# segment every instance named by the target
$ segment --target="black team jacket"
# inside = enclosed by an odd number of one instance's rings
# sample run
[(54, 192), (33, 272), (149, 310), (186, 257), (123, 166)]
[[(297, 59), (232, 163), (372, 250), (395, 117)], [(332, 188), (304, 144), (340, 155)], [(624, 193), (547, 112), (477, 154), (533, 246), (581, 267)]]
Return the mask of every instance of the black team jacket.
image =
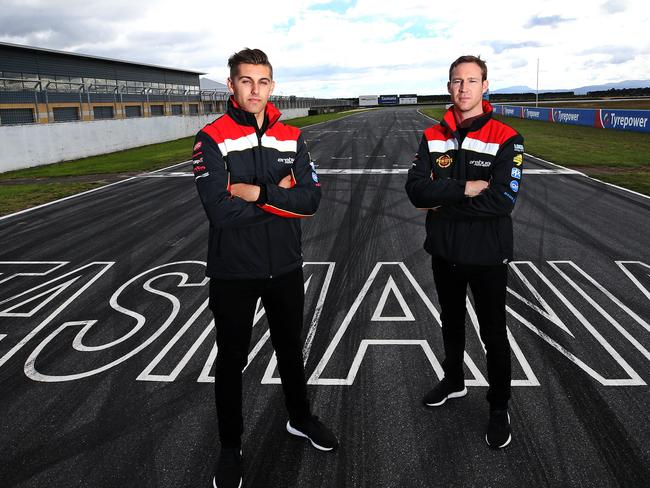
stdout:
[[(263, 128), (258, 128), (254, 115), (241, 109), (231, 97), (225, 114), (198, 132), (193, 150), (193, 169), (196, 186), (209, 221), (209, 235), (207, 276), (219, 279), (260, 279), (278, 276), (302, 266), (301, 233), (300, 218), (311, 216), (317, 211), (321, 196), (320, 184), (299, 129), (278, 122), (281, 114), (270, 102), (266, 105)], [(246, 183), (261, 186), (260, 197), (257, 202), (250, 203), (231, 195), (228, 188), (235, 183)], [(291, 175), (293, 187), (288, 190), (276, 184), (287, 175)]]
[[(406, 188), (410, 201), (418, 208), (427, 209), (425, 250), (434, 257), (456, 264), (491, 265), (506, 263), (513, 258), (513, 229), (510, 215), (520, 192), (524, 149), (522, 136), (509, 126), (492, 118), (492, 106), (484, 100), (483, 105), (484, 114), (472, 121), (468, 128), (457, 127), (452, 107), (445, 113), (442, 122), (425, 130), (414, 162), (408, 173)], [(465, 181), (478, 179), (489, 181), (489, 187), (478, 196), (470, 198), (464, 195)]]

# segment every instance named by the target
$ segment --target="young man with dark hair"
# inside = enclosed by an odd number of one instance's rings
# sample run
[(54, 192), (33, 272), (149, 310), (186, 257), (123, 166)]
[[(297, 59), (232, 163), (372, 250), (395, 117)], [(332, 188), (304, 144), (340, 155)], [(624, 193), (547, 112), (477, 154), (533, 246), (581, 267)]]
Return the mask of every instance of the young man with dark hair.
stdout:
[(242, 484), (241, 436), (243, 432), (242, 403), (242, 371), (247, 364), (249, 344), (257, 300), (261, 298), (268, 320), (272, 343), (276, 353), (289, 419), (285, 427), (290, 434), (306, 438), (318, 449), (328, 451), (337, 447), (337, 439), (311, 412), (307, 395), (302, 353), (301, 332), (303, 323), (304, 287), (300, 218), (311, 217), (316, 211), (321, 197), (320, 184), (299, 129), (282, 124), (279, 120), (281, 114), (268, 100), (274, 88), (271, 65), (263, 52), (257, 49), (244, 49), (229, 58), (230, 76), (227, 83), (232, 95), (228, 102), (227, 113), (202, 129), (196, 136), (193, 154), (193, 169), (197, 188), (210, 225), (209, 232), (207, 274), (210, 278), (210, 307), (214, 315), (218, 348), (215, 366), (215, 391), (221, 450), (213, 480), (214, 488), (237, 488)]
[(433, 274), (440, 305), (445, 359), (443, 363), (444, 377), (423, 399), (425, 405), (435, 407), (442, 405), (448, 399), (464, 396), (467, 392), (464, 383), (463, 365), (465, 344), (466, 295), (468, 284), (472, 293), (480, 328), (480, 336), (486, 350), (489, 388), (487, 394), (490, 410), (486, 441), (490, 447), (503, 448), (512, 441), (508, 403), (510, 396), (511, 368), (510, 348), (507, 334), (505, 304), (506, 300), (507, 266), (513, 255), (513, 230), (510, 216), (520, 190), (524, 149), (522, 136), (507, 125), (492, 118), (492, 106), (481, 98), (488, 88), (487, 69), (484, 61), (475, 56), (462, 56), (450, 66), (448, 89), (453, 104), (444, 115), (442, 122), (425, 130), (415, 161), (409, 171), (406, 190), (411, 201), (416, 207), (427, 209), (425, 250), (432, 255)]

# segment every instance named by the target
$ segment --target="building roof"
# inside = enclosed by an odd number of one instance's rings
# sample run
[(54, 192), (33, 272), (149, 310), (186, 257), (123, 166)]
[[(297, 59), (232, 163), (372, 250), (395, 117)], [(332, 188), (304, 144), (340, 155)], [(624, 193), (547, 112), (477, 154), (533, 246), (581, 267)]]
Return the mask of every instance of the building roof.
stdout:
[(205, 77), (200, 78), (200, 88), (204, 90), (214, 90), (221, 93), (228, 93), (229, 91), (227, 85), (224, 84)]
[(150, 64), (124, 60), (104, 57), (85, 54), (62, 51), (38, 47), (15, 44), (4, 42), (0, 42), (0, 47), (3, 46), (28, 50), (38, 51), (62, 55), (85, 58), (94, 59), (111, 62), (127, 64), (146, 67), (182, 72), (200, 75), (203, 75), (207, 73), (197, 71)]

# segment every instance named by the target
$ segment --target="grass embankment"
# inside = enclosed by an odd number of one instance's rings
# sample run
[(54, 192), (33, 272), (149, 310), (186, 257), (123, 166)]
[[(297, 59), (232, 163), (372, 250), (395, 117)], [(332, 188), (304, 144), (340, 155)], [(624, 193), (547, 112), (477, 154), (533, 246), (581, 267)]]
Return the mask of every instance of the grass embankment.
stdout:
[[(182, 139), (125, 150), (103, 155), (2, 173), (0, 173), (0, 215), (3, 215), (65, 197), (140, 173), (154, 170), (190, 159), (193, 136)], [(285, 121), (291, 125), (299, 127), (341, 118), (364, 110), (353, 110), (343, 112), (323, 114), (292, 119)]]
[(98, 182), (78, 183), (44, 183), (22, 184), (4, 184), (0, 181), (0, 215), (3, 215), (41, 204), (98, 187), (105, 183)]
[[(642, 193), (650, 195), (650, 134), (601, 129), (507, 117), (495, 116), (517, 130), (524, 136), (526, 152), (530, 154), (554, 163), (580, 171), (592, 177)], [(444, 108), (422, 109), (426, 115), (439, 120), (444, 112)]]

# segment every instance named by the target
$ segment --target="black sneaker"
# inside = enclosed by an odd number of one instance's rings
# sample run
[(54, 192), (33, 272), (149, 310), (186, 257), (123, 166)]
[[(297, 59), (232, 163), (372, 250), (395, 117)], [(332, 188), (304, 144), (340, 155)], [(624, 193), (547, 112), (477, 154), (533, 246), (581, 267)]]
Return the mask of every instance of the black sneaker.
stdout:
[(496, 449), (502, 448), (506, 446), (510, 443), (512, 438), (510, 420), (508, 410), (491, 410), (486, 436), (486, 441), (489, 446)]
[(434, 407), (441, 406), (449, 398), (457, 398), (465, 396), (467, 393), (466, 387), (458, 388), (452, 388), (444, 378), (431, 390), (423, 397), (423, 403), (427, 406)]
[(242, 482), (241, 450), (237, 448), (222, 448), (215, 470), (215, 474), (213, 478), (213, 488), (241, 488)]
[(304, 421), (292, 424), (291, 420), (287, 421), (286, 428), (289, 433), (296, 436), (307, 438), (315, 448), (324, 451), (330, 451), (337, 447), (338, 441), (334, 434), (318, 420), (317, 416), (312, 416)]

